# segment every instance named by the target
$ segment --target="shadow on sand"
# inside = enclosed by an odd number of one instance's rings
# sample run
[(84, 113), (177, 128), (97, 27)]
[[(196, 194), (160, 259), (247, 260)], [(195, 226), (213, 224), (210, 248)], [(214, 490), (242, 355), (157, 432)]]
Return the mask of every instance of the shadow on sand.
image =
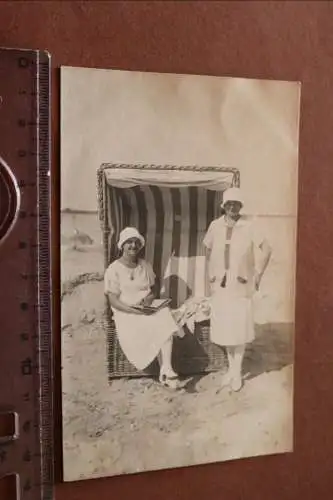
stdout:
[(293, 363), (294, 347), (294, 325), (291, 323), (269, 323), (261, 325), (256, 325), (256, 337), (254, 341), (247, 346), (243, 364), (243, 373), (247, 374), (247, 378), (253, 378), (263, 373), (279, 370)]
[[(256, 325), (256, 337), (254, 341), (248, 345), (246, 351), (243, 363), (243, 373), (247, 380), (251, 379), (265, 373), (273, 371), (277, 371), (293, 363), (293, 349), (294, 325), (290, 323), (268, 323), (261, 325)], [(175, 345), (174, 364), (175, 368), (183, 377), (190, 378), (185, 387), (187, 392), (196, 392), (196, 385), (208, 372), (217, 371), (225, 372), (228, 365), (225, 349), (209, 342), (209, 326), (205, 325), (204, 333), (202, 325), (197, 325), (194, 334), (188, 333), (184, 339), (176, 340)]]

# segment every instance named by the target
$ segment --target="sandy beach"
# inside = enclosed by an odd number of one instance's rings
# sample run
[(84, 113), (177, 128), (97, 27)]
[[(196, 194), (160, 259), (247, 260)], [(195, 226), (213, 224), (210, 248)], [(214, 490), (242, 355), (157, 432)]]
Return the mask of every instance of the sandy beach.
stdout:
[[(239, 393), (230, 393), (227, 388), (221, 389), (221, 372), (205, 373), (185, 379), (183, 391), (175, 392), (163, 388), (151, 378), (116, 379), (108, 382), (106, 334), (103, 325), (104, 302), (103, 297), (103, 254), (99, 227), (95, 216), (62, 215), (62, 368), (63, 402), (64, 477), (66, 481), (183, 466), (292, 451), (293, 353), (293, 325), (288, 316), (288, 308), (281, 299), (285, 282), (272, 281), (271, 289), (268, 277), (260, 300), (271, 301), (271, 307), (264, 307), (266, 318), (261, 313), (255, 342), (248, 348), (244, 365), (245, 385)], [(73, 242), (73, 226), (90, 235), (92, 244), (80, 246)], [(270, 272), (274, 277), (285, 264), (285, 254), (278, 248)], [(280, 224), (280, 231), (288, 232), (288, 221)]]

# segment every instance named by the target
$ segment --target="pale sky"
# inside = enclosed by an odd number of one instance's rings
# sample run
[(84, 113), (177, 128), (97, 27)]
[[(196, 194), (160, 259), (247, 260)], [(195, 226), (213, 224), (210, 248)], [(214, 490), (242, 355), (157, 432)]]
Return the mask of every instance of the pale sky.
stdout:
[(245, 212), (264, 215), (296, 215), (297, 205), (298, 140), (300, 83), (290, 82), (202, 76), (162, 74), (125, 71), (61, 67), (61, 207), (76, 210), (97, 210), (96, 183), (96, 171), (102, 162), (173, 164), (179, 165), (228, 166), (239, 168), (241, 174), (241, 184), (246, 203)]

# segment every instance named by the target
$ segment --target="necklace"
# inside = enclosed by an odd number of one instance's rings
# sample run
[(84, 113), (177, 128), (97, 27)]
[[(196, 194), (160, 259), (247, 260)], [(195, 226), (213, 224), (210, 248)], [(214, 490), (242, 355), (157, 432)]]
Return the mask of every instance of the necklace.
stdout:
[[(132, 282), (134, 280), (135, 270), (138, 264), (137, 262), (133, 263), (134, 262), (129, 262), (122, 258), (120, 260), (124, 266), (128, 269), (129, 274), (129, 278)], [(134, 263), (134, 267), (133, 265)]]

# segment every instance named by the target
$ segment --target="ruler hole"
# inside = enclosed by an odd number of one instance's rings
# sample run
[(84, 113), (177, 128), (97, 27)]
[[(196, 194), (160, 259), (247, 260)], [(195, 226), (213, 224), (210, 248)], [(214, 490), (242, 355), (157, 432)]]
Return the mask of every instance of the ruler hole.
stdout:
[(0, 242), (2, 242), (8, 235), (14, 226), (16, 220), (20, 202), (20, 194), (16, 182), (15, 176), (7, 164), (0, 158)]
[(18, 438), (18, 416), (15, 412), (9, 411), (7, 412), (0, 412), (0, 443), (4, 443), (12, 441)]
[(0, 478), (0, 497), (1, 499), (12, 500), (19, 500), (20, 497), (19, 492), (19, 476), (16, 474), (9, 474)]

